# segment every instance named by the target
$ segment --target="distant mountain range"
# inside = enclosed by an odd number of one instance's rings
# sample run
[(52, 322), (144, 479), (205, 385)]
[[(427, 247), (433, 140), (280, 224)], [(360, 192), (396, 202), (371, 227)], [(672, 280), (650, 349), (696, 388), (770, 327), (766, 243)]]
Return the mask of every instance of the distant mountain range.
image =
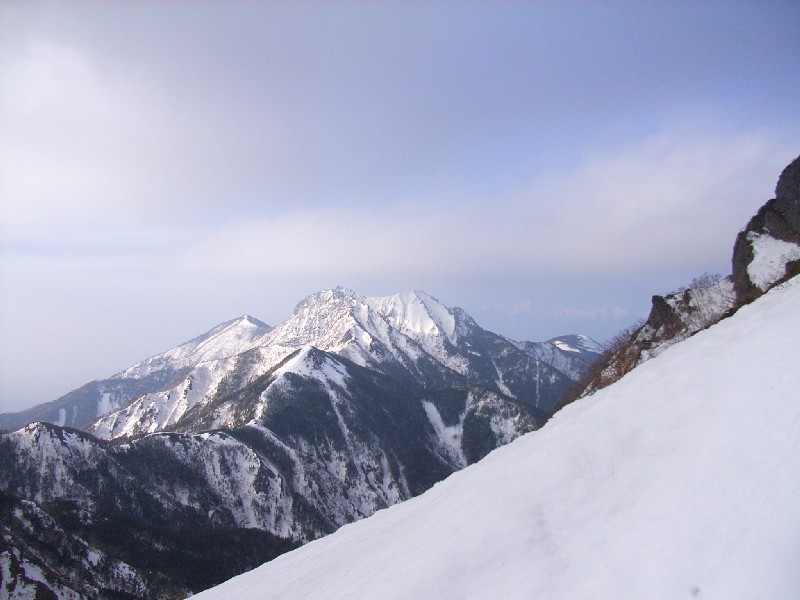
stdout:
[[(544, 424), (562, 394), (598, 356), (599, 346), (586, 337), (573, 335), (544, 342), (515, 342), (481, 328), (461, 309), (447, 307), (421, 291), (368, 299), (345, 288), (318, 291), (298, 304), (291, 318), (273, 329), (249, 315), (227, 322), (176, 348), (146, 360), (106, 380), (93, 382), (55, 401), (2, 419), (4, 428), (23, 428), (0, 437), (0, 481), (5, 524), (0, 560), (16, 573), (45, 573), (41, 589), (71, 590), (88, 597), (127, 594), (179, 595), (194, 592), (253, 567), (286, 550), (417, 494), (496, 448)], [(71, 549), (58, 555), (42, 539), (55, 540), (57, 547)]]
[(387, 297), (362, 298), (350, 290), (339, 288), (315, 293), (298, 304), (291, 318), (274, 329), (249, 315), (229, 321), (176, 348), (143, 361), (106, 380), (91, 382), (54, 401), (18, 413), (0, 414), (0, 429), (12, 430), (37, 421), (84, 429), (104, 439), (168, 430), (194, 430), (193, 421), (200, 418), (210, 427), (233, 427), (246, 424), (239, 418), (217, 411), (214, 419), (207, 414), (210, 407), (232, 402), (240, 407), (236, 394), (306, 346), (337, 355), (363, 367), (423, 389), (432, 389), (477, 384), (521, 403), (546, 417), (564, 390), (582, 376), (601, 350), (597, 343), (584, 336), (573, 335), (542, 342), (515, 342), (482, 329), (464, 310), (446, 307), (425, 292), (410, 292)]

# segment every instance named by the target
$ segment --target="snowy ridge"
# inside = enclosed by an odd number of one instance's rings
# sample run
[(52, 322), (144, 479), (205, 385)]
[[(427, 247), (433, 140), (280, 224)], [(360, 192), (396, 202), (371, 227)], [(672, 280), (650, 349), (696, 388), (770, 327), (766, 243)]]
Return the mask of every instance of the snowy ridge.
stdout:
[(363, 366), (374, 365), (388, 359), (404, 364), (413, 363), (425, 355), (449, 369), (464, 374), (467, 368), (466, 363), (445, 347), (445, 340), (455, 340), (455, 318), (449, 310), (431, 297), (421, 292), (409, 292), (392, 296), (365, 298), (346, 288), (337, 288), (316, 293), (299, 303), (290, 319), (278, 326), (269, 338), (269, 343), (295, 347), (310, 345), (326, 351), (339, 353)]
[[(450, 309), (425, 292), (415, 291), (383, 297), (364, 297), (342, 287), (314, 293), (298, 303), (291, 317), (273, 329), (247, 316), (220, 325), (201, 337), (132, 367), (100, 385), (102, 410), (97, 410), (98, 419), (86, 429), (102, 439), (136, 436), (166, 430), (198, 430), (190, 421), (214, 405), (214, 418), (203, 416), (203, 426), (210, 428), (241, 426), (263, 413), (263, 407), (247, 412), (244, 422), (232, 395), (281, 365), (283, 361), (303, 348), (316, 348), (419, 386), (443, 388), (458, 384), (480, 384), (547, 412), (565, 388), (583, 372), (595, 357), (589, 339), (568, 335), (558, 343), (571, 344), (568, 351), (552, 342), (526, 345), (540, 349), (533, 353), (523, 343), (521, 352), (513, 343), (480, 328), (462, 309)], [(111, 384), (158, 376), (162, 378), (136, 398), (106, 392)], [(280, 367), (280, 375), (304, 362), (298, 358)], [(59, 424), (65, 415), (58, 413)]]
[[(181, 398), (188, 379), (196, 379), (195, 388), (210, 376), (199, 373), (189, 375), (192, 369), (205, 364), (209, 372), (220, 372), (214, 364), (227, 361), (232, 365), (236, 356), (258, 346), (270, 327), (252, 317), (246, 315), (222, 324), (202, 335), (173, 349), (143, 361), (105, 380), (91, 382), (52, 402), (34, 407), (20, 413), (0, 415), (0, 428), (16, 429), (30, 422), (42, 421), (75, 428), (83, 428), (96, 419), (125, 408), (138, 399), (151, 396), (140, 403), (146, 405), (131, 411), (142, 416), (152, 402), (151, 413), (158, 411), (158, 416), (152, 415), (151, 423), (142, 430), (162, 426), (174, 420), (180, 411), (179, 406), (174, 409), (163, 406)], [(116, 425), (117, 429), (129, 431), (134, 429), (133, 425), (123, 426)], [(106, 432), (114, 428), (107, 423), (101, 429)], [(171, 401), (166, 402), (167, 393)]]
[(670, 294), (660, 299), (668, 308), (670, 315), (670, 320), (661, 321), (657, 319), (653, 322), (653, 314), (637, 334), (635, 340), (643, 348), (637, 362), (640, 364), (656, 356), (674, 344), (684, 340), (715, 323), (736, 306), (736, 295), (731, 277), (721, 279), (712, 285), (691, 288)]
[(584, 335), (569, 335), (551, 339), (545, 342), (510, 341), (517, 347), (529, 355), (547, 364), (552, 366), (572, 379), (577, 381), (581, 378), (588, 368), (599, 356), (603, 350), (599, 343)]
[(394, 327), (407, 335), (416, 338), (434, 336), (443, 336), (452, 344), (456, 344), (456, 319), (454, 314), (437, 300), (424, 292), (412, 291), (385, 297), (370, 297), (366, 299), (367, 303), (380, 314)]
[[(408, 597), (465, 598), (531, 598), (667, 599), (700, 597), (715, 600), (794, 600), (800, 591), (800, 575), (793, 561), (800, 546), (800, 450), (795, 423), (800, 422), (792, 353), (800, 327), (800, 281), (796, 278), (723, 321), (660, 354), (613, 385), (564, 409), (543, 429), (498, 450), (478, 464), (461, 471), (423, 495), (350, 526), (202, 594), (198, 599)], [(751, 399), (765, 398), (754, 412)]]
[(155, 371), (167, 368), (175, 369), (212, 361), (218, 361), (232, 357), (259, 345), (265, 336), (272, 328), (249, 315), (244, 316), (221, 324), (204, 334), (171, 350), (147, 359), (117, 374), (112, 378), (141, 378)]

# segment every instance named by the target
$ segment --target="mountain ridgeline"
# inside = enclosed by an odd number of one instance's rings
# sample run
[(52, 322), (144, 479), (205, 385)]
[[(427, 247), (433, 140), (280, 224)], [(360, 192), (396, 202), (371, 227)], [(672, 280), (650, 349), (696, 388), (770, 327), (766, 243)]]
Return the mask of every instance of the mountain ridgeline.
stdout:
[(91, 383), (51, 403), (14, 415), (3, 415), (3, 427), (20, 429), (0, 437), (0, 508), (4, 513), (0, 560), (10, 574), (5, 590), (51, 591), (62, 597), (177, 596), (198, 591), (249, 569), (289, 549), (418, 494), (497, 447), (543, 425), (563, 393), (598, 356), (599, 346), (584, 336), (567, 336), (542, 343), (514, 342), (479, 327), (462, 309), (446, 307), (422, 291), (369, 299), (341, 287), (313, 294), (298, 304), (289, 320), (273, 328), (249, 316), (227, 322), (176, 348), (146, 360), (106, 380)]

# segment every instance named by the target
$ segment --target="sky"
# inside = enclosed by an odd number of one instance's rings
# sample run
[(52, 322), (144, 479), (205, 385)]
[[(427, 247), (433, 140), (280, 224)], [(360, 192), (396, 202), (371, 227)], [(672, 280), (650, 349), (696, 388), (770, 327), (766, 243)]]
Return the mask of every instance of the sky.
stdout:
[(39, 2), (0, 0), (0, 413), (43, 403), (193, 338), (225, 320), (248, 314), (277, 326), (307, 294), (341, 284), (369, 297), (418, 288), (471, 314), (482, 327), (514, 339), (537, 341), (568, 333), (584, 333), (601, 342), (647, 315), (652, 294), (666, 294), (705, 272), (728, 274), (734, 237), (773, 192), (778, 175), (800, 152), (800, 6), (795, 2), (222, 2)]

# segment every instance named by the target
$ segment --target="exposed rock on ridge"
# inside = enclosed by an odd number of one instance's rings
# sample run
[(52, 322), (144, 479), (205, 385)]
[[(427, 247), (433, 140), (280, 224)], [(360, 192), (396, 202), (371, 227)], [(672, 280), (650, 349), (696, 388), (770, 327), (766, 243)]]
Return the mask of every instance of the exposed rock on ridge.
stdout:
[(776, 283), (800, 272), (800, 156), (783, 170), (776, 186), (775, 198), (765, 203), (737, 236), (732, 257), (732, 277), (738, 302), (747, 302), (762, 294)]
[(744, 230), (737, 235), (732, 253), (732, 274), (724, 278), (707, 274), (698, 277), (686, 288), (664, 296), (656, 295), (652, 297), (652, 308), (646, 321), (641, 325), (622, 332), (611, 341), (599, 361), (594, 364), (584, 380), (566, 394), (559, 407), (614, 382), (639, 364), (659, 354), (670, 346), (714, 324), (778, 284), (800, 273), (800, 156), (783, 170), (776, 185), (776, 197), (766, 202), (750, 220)]

